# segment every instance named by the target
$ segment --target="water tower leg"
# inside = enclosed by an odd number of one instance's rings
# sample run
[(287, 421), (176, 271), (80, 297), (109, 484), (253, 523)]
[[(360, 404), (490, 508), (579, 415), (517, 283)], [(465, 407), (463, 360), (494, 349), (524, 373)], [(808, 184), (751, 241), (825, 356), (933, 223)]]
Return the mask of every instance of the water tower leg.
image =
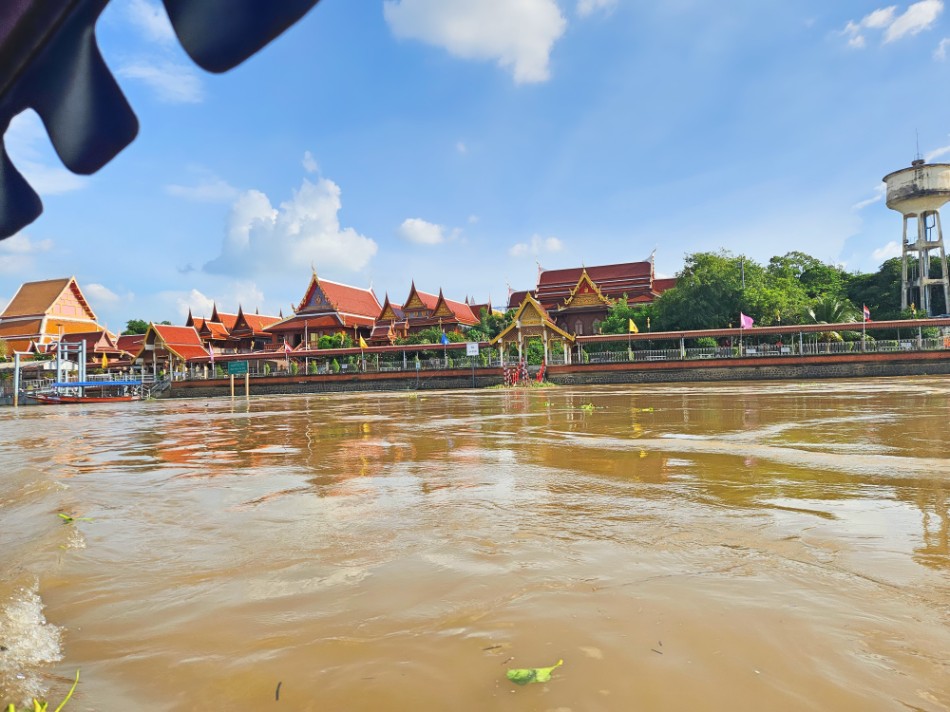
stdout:
[(929, 251), (927, 243), (927, 223), (928, 217), (931, 213), (927, 212), (923, 212), (918, 219), (918, 240), (917, 244), (918, 258), (918, 285), (919, 301), (918, 308), (926, 314), (930, 314), (929, 303), (930, 288), (927, 282), (929, 275)]
[(910, 219), (908, 215), (903, 215), (903, 222), (902, 257), (902, 278), (901, 301), (901, 311), (905, 311), (908, 307), (908, 293), (910, 286), (908, 282), (908, 253), (907, 232), (908, 220)]

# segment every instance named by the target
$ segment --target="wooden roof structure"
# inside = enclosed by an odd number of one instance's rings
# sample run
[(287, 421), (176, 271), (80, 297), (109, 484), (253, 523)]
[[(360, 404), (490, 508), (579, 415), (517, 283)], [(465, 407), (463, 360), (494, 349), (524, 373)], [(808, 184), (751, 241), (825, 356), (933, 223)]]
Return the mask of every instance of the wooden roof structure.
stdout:
[(26, 351), (32, 341), (47, 345), (64, 334), (98, 331), (103, 330), (74, 277), (23, 283), (0, 316), (0, 336), (15, 350)]
[(351, 329), (355, 327), (372, 328), (381, 310), (379, 302), (372, 288), (361, 288), (319, 278), (314, 270), (307, 289), (303, 298), (295, 310), (294, 315), (267, 326), (265, 330), (270, 333), (300, 332), (305, 328), (316, 331), (322, 331)]

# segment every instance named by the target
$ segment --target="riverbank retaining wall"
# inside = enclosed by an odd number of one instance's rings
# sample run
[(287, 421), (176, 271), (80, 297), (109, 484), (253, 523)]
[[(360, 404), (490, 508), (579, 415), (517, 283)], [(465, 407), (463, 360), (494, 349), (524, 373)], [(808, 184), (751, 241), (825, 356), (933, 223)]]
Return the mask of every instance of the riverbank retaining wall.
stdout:
[[(581, 385), (641, 383), (785, 380), (935, 375), (950, 375), (950, 351), (882, 354), (850, 354), (807, 357), (767, 357), (697, 361), (670, 361), (594, 364), (551, 365), (546, 369), (546, 380), (559, 385)], [(444, 390), (488, 387), (503, 384), (503, 375), (500, 369), (477, 369), (475, 373), (457, 370), (383, 373), (281, 376), (250, 379), (250, 395), (298, 394), (371, 391)], [(229, 379), (174, 382), (168, 396), (173, 397), (212, 397), (230, 395)], [(244, 377), (236, 377), (234, 389), (236, 397), (244, 395)]]

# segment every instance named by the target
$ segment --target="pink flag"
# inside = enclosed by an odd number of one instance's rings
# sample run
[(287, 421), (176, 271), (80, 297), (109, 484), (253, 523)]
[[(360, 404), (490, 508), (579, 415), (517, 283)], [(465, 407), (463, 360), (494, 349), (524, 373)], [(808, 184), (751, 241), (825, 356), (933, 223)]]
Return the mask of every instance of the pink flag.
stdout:
[(213, 366), (214, 364), (214, 352), (213, 347), (209, 347), (210, 364)]
[(750, 328), (754, 325), (754, 320), (750, 317), (740, 312), (740, 328), (743, 329)]

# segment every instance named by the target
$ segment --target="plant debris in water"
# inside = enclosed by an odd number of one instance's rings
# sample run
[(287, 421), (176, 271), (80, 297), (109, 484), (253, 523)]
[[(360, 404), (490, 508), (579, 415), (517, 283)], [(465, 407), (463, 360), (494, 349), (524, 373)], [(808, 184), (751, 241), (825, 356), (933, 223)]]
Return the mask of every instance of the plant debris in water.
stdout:
[(555, 669), (564, 664), (562, 659), (552, 666), (544, 668), (510, 669), (507, 672), (507, 678), (514, 683), (520, 685), (526, 685), (532, 683), (550, 682), (552, 673)]
[[(80, 671), (77, 670), (75, 681), (63, 701), (55, 708), (54, 712), (60, 712), (72, 696), (79, 682)], [(34, 698), (32, 710), (28, 708), (23, 708), (23, 712), (48, 712), (48, 707), (49, 703), (39, 701)], [(4, 712), (17, 712), (15, 705), (11, 702)]]

